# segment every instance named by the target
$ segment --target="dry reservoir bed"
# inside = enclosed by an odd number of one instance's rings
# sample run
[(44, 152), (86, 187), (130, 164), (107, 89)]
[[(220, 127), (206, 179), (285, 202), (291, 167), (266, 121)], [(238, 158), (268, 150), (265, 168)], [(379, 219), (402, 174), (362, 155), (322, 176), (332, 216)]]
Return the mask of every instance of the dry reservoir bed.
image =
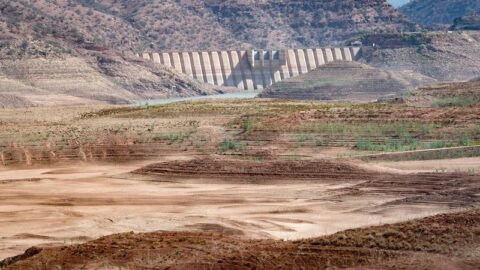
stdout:
[(108, 234), (132, 231), (139, 232), (183, 230), (188, 231), (194, 230), (220, 232), (225, 234), (251, 238), (296, 239), (325, 235), (351, 228), (390, 223), (462, 209), (478, 205), (480, 191), (478, 175), (421, 173), (417, 174), (394, 174), (369, 171), (343, 162), (329, 161), (269, 161), (259, 162), (210, 158), (197, 160), (169, 161), (159, 163), (155, 161), (116, 165), (108, 164), (83, 164), (58, 167), (0, 171), (0, 258), (19, 254), (33, 245), (58, 245), (82, 242)]

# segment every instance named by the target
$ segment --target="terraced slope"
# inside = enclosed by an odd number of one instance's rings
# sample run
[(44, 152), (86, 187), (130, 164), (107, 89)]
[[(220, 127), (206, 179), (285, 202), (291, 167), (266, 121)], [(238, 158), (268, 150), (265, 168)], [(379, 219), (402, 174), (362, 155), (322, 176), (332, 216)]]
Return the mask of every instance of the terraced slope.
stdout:
[(116, 104), (126, 104), (145, 99), (171, 97), (199, 95), (217, 92), (213, 86), (204, 85), (174, 71), (138, 59), (113, 56), (82, 57), (48, 58), (37, 58), (0, 61), (0, 107), (7, 107), (54, 105), (95, 104), (103, 103)]
[(340, 100), (373, 100), (388, 95), (397, 95), (413, 89), (417, 86), (434, 82), (434, 79), (409, 72), (393, 72), (371, 67), (360, 63), (352, 62), (334, 62), (318, 68), (309, 73), (274, 84), (262, 93), (260, 97), (276, 98), (299, 99)]
[(187, 96), (218, 92), (209, 86), (205, 86), (173, 71), (153, 65), (129, 56), (129, 52), (123, 53), (122, 49), (133, 50), (132, 44), (140, 38), (135, 29), (118, 18), (89, 9), (74, 1), (0, 1), (0, 26), (1, 30), (0, 41), (0, 107), (10, 107), (48, 105), (94, 104), (98, 103), (125, 104), (149, 98)]
[(434, 32), (424, 33), (386, 34), (366, 35), (363, 40), (365, 45), (371, 45), (375, 43), (376, 47), (364, 48), (361, 61), (374, 67), (397, 71), (409, 70), (442, 81), (467, 81), (477, 77), (480, 72), (480, 31), (470, 31), (468, 32)]

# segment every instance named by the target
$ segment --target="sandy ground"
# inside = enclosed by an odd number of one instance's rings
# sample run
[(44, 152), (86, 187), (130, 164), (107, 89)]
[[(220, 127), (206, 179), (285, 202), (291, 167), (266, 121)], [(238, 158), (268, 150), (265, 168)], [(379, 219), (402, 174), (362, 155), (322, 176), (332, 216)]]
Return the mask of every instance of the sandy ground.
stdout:
[(432, 172), (459, 172), (476, 173), (480, 172), (480, 157), (474, 157), (470, 158), (461, 158), (455, 159), (435, 160), (413, 161), (387, 162), (367, 163), (366, 168), (376, 169), (383, 170), (402, 173)]
[(177, 179), (173, 181), (147, 181), (148, 177), (124, 174), (144, 166), (146, 162), (117, 165), (108, 164), (90, 165), (73, 165), (56, 168), (16, 169), (0, 171), (0, 259), (21, 253), (31, 245), (47, 245), (76, 243), (114, 233), (131, 231), (142, 232), (165, 230), (192, 230), (215, 231), (256, 238), (295, 239), (325, 235), (346, 229), (401, 221), (435, 214), (452, 210), (446, 206), (422, 204), (388, 205), (391, 201), (402, 199), (399, 195), (378, 194), (365, 196), (342, 195), (342, 191), (360, 181), (317, 182), (287, 182), (283, 184), (209, 183), (208, 179)]

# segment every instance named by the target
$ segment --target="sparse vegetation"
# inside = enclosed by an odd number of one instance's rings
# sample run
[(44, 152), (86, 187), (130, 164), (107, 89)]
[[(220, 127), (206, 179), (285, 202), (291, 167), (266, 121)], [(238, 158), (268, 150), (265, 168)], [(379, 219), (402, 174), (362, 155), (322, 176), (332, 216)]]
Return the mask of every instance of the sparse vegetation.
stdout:
[(191, 136), (191, 133), (189, 132), (180, 132), (178, 133), (164, 133), (156, 134), (153, 138), (154, 141), (167, 141), (171, 144), (177, 142), (181, 143), (183, 142)]
[(243, 128), (242, 133), (245, 134), (249, 133), (254, 128), (254, 124), (252, 118), (248, 117), (244, 120), (242, 128), (242, 130)]
[[(236, 151), (259, 152), (254, 149), (267, 148), (281, 139), (289, 147), (349, 147), (354, 151), (387, 152), (410, 151), (462, 146), (475, 146), (480, 144), (480, 123), (468, 117), (475, 116), (470, 111), (477, 107), (461, 107), (453, 114), (438, 114), (439, 118), (421, 118), (432, 109), (413, 108), (398, 104), (370, 104), (274, 101), (267, 100), (226, 101), (200, 101), (150, 106), (108, 108), (106, 109), (81, 108), (77, 111), (72, 110), (61, 117), (44, 116), (50, 113), (42, 109), (9, 111), (0, 120), (4, 122), (0, 143), (3, 147), (5, 163), (9, 163), (21, 157), (17, 152), (20, 147), (27, 147), (32, 153), (34, 163), (37, 158), (45, 159), (48, 154), (37, 154), (47, 144), (57, 159), (72, 149), (82, 146), (87, 159), (103, 156), (105, 151), (100, 149), (100, 145), (112, 150), (112, 155), (119, 150), (133, 153), (145, 145), (156, 145), (150, 151), (161, 148), (168, 147), (207, 152), (213, 148), (221, 152)], [(202, 119), (206, 119), (219, 129), (227, 129), (218, 134), (204, 133), (197, 134), (205, 125)], [(52, 120), (45, 122), (36, 122), (39, 117)], [(442, 111), (451, 107), (435, 109)], [(222, 118), (216, 119), (219, 114)]]
[(219, 146), (219, 150), (223, 153), (227, 152), (228, 151), (235, 151), (239, 150), (243, 148), (244, 147), (237, 142), (237, 141), (229, 139), (225, 139)]
[(454, 97), (450, 97), (440, 98), (434, 101), (432, 104), (433, 107), (437, 107), (441, 108), (448, 107), (466, 107), (478, 104), (480, 103), (480, 100), (476, 99), (476, 97), (461, 96), (458, 96)]

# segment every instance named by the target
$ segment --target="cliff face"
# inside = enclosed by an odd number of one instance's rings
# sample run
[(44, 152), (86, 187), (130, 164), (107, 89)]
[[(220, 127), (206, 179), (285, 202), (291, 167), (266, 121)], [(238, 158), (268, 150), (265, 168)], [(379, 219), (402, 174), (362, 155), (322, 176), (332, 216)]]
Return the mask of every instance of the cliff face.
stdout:
[(476, 0), (414, 0), (399, 9), (399, 10), (413, 21), (426, 25), (431, 25), (440, 24), (451, 25), (456, 18), (465, 16), (471, 13), (480, 13), (480, 1)]

